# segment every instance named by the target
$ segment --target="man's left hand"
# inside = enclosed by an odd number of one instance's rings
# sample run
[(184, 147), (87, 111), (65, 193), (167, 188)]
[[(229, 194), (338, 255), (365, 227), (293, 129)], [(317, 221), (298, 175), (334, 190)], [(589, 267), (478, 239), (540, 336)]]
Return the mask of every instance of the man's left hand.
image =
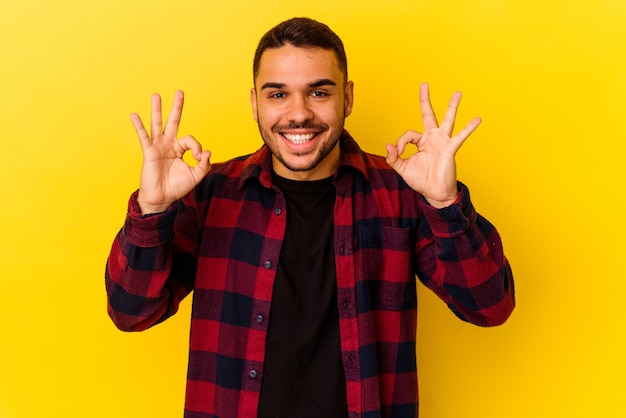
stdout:
[[(439, 208), (448, 206), (456, 200), (458, 193), (456, 171), (455, 155), (463, 143), (481, 122), (481, 118), (474, 118), (461, 130), (456, 135), (452, 136), (458, 107), (461, 97), (461, 92), (455, 92), (451, 98), (442, 123), (438, 123), (430, 101), (428, 84), (424, 83), (420, 88), (420, 104), (424, 128), (424, 133), (409, 130), (399, 137), (395, 145), (387, 144), (387, 162), (404, 180), (412, 189), (423, 195), (432, 206)], [(417, 152), (405, 159), (400, 156), (408, 144), (415, 144)]]

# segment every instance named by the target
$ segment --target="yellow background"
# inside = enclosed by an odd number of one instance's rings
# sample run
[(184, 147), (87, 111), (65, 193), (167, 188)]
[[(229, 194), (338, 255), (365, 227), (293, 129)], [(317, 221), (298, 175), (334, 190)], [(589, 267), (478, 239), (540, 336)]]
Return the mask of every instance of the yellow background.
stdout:
[(417, 95), (419, 82), (430, 81), (434, 104), (441, 113), (455, 88), (464, 91), (460, 122), (479, 114), (485, 121), (458, 154), (459, 177), (469, 185), (477, 209), (499, 227), (516, 277), (518, 307), (505, 326), (485, 330), (460, 322), (428, 292), (421, 291), (418, 338), (421, 414), (424, 418), (579, 417), (626, 417), (625, 215), (624, 211), (626, 84), (626, 1), (622, 0), (403, 0), (243, 1), (2, 0), (0, 14), (0, 418), (55, 417), (174, 417), (182, 415), (188, 344), (189, 300), (176, 317), (144, 333), (126, 334), (116, 330), (106, 315), (103, 269), (111, 241), (123, 221), (128, 196), (137, 187), (141, 155), (128, 115), (134, 111), (148, 117), (151, 92), (161, 92), (168, 109), (177, 87), (187, 94), (181, 134), (194, 134), (218, 161), (256, 150), (261, 143), (248, 103), (252, 54), (259, 37), (274, 24), (293, 16), (306, 15), (326, 22), (343, 38), (348, 52), (350, 77), (355, 81), (356, 106), (346, 125), (367, 151), (378, 152), (408, 128), (421, 128)]

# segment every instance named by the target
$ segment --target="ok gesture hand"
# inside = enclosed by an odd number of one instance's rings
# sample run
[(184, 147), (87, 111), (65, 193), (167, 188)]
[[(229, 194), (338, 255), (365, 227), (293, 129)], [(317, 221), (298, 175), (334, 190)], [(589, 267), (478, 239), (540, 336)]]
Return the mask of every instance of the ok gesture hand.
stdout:
[[(395, 145), (387, 144), (387, 162), (405, 181), (410, 187), (425, 197), (432, 206), (439, 208), (447, 206), (454, 202), (458, 194), (457, 185), (455, 155), (463, 143), (481, 122), (481, 118), (475, 118), (456, 134), (452, 136), (457, 110), (461, 97), (461, 92), (455, 92), (451, 98), (442, 123), (438, 123), (430, 101), (428, 84), (424, 83), (420, 88), (420, 104), (424, 127), (424, 133), (408, 131), (398, 138)], [(405, 159), (400, 156), (408, 144), (415, 144), (417, 152)]]
[[(191, 191), (210, 170), (210, 152), (202, 150), (201, 144), (191, 136), (186, 136), (180, 139), (177, 138), (184, 99), (183, 93), (177, 90), (171, 111), (164, 128), (162, 124), (161, 97), (155, 93), (152, 97), (151, 131), (149, 135), (139, 116), (133, 112), (131, 119), (137, 133), (142, 148), (143, 158), (139, 192), (137, 200), (141, 208), (142, 214), (161, 212)], [(197, 163), (193, 168), (181, 158), (188, 149), (192, 151), (193, 156)]]

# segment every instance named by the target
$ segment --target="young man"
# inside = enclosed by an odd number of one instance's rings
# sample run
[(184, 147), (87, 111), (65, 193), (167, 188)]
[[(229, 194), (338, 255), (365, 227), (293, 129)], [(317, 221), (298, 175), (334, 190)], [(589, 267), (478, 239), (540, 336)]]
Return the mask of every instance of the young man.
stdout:
[[(475, 118), (455, 136), (451, 135), (461, 94), (454, 94), (440, 126), (431, 107), (427, 84), (421, 87), (420, 96), (425, 132), (408, 131), (387, 148), (387, 159), (363, 152), (342, 125), (353, 109), (353, 83), (347, 79), (347, 64), (342, 42), (326, 25), (299, 17), (279, 24), (262, 38), (255, 54), (251, 106), (265, 145), (257, 153), (220, 164), (209, 164), (209, 154), (193, 137), (176, 138), (184, 99), (178, 91), (167, 122), (162, 126), (160, 97), (153, 96), (150, 135), (137, 115), (132, 115), (144, 156), (139, 190), (132, 195), (125, 225), (116, 238), (107, 264), (106, 279), (110, 316), (120, 329), (137, 332), (158, 323), (175, 313), (180, 302), (190, 291), (194, 293), (185, 417), (331, 417), (360, 416), (409, 417), (418, 415), (415, 337), (417, 321), (416, 276), (464, 320), (486, 327), (503, 323), (514, 308), (513, 278), (497, 230), (474, 210), (467, 188), (456, 180), (455, 153), (481, 121)], [(190, 150), (198, 163), (191, 168), (180, 157)], [(419, 150), (406, 159), (400, 156), (410, 143)]]

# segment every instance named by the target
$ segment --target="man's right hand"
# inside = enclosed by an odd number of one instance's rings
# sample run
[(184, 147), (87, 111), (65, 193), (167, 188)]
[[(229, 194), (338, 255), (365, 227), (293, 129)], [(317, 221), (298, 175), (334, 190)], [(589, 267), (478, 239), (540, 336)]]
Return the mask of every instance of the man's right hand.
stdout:
[[(161, 97), (156, 93), (152, 97), (151, 131), (149, 135), (140, 118), (136, 113), (131, 114), (131, 119), (137, 133), (142, 148), (143, 158), (139, 192), (137, 200), (141, 208), (142, 214), (158, 213), (167, 209), (170, 205), (190, 192), (210, 170), (210, 150), (203, 151), (200, 143), (191, 136), (177, 138), (184, 100), (184, 95), (182, 91), (176, 91), (173, 105), (164, 128), (162, 122)], [(184, 153), (190, 149), (197, 163), (193, 168), (182, 159)]]

